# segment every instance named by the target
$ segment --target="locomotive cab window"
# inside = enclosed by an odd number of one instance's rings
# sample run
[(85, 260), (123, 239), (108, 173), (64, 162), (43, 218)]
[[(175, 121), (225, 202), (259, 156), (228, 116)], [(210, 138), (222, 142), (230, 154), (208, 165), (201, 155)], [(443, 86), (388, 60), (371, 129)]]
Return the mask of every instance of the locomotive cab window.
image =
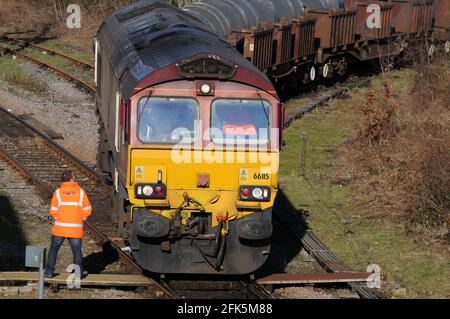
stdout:
[(218, 99), (212, 104), (211, 123), (211, 133), (212, 141), (217, 144), (233, 145), (252, 144), (267, 144), (270, 140), (271, 112), (271, 107), (270, 103), (264, 100), (232, 99)]
[(159, 97), (154, 97), (148, 96), (143, 98), (139, 101), (137, 123), (139, 141), (148, 144), (176, 144), (181, 143), (186, 144), (193, 143), (198, 137), (199, 104), (195, 99), (189, 98)]

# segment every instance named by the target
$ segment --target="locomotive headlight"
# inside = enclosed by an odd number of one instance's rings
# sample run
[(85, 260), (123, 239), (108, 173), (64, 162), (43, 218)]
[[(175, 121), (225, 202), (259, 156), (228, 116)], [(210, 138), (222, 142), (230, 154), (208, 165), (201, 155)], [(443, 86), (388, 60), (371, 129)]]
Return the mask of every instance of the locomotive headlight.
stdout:
[(270, 201), (271, 195), (271, 190), (269, 186), (240, 186), (240, 200), (245, 201)]
[(149, 185), (147, 185), (143, 187), (142, 190), (143, 195), (147, 196), (151, 196), (153, 193), (153, 187)]
[(258, 188), (254, 188), (252, 192), (252, 196), (257, 199), (261, 199), (263, 197), (263, 193), (262, 189), (257, 187)]
[(158, 182), (160, 183), (137, 184), (135, 190), (135, 194), (136, 198), (141, 199), (151, 200), (152, 199), (165, 199), (167, 195), (167, 188), (165, 184)]
[(210, 84), (206, 83), (205, 83), (203, 84), (202, 84), (200, 89), (203, 94), (208, 95), (211, 91), (212, 89)]

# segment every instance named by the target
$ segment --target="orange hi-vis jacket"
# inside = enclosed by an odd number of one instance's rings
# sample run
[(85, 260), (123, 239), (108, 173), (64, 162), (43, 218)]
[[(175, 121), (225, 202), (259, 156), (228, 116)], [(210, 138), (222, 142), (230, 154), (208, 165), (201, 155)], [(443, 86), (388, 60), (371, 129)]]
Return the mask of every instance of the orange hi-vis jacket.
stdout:
[(64, 182), (59, 189), (57, 189), (53, 195), (51, 203), (50, 214), (56, 219), (51, 233), (55, 236), (71, 238), (83, 238), (83, 222), (92, 214), (92, 208), (88, 198), (85, 193), (76, 182)]

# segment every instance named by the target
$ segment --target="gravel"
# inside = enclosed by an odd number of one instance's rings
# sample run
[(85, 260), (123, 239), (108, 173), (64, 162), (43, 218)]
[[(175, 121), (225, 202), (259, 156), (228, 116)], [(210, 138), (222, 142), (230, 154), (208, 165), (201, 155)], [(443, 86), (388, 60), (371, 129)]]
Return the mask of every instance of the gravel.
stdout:
[[(82, 92), (71, 84), (51, 73), (40, 69), (32, 64), (17, 61), (25, 73), (47, 83), (50, 88), (45, 95), (37, 95), (24, 90), (13, 87), (7, 83), (0, 81), (0, 105), (7, 108), (17, 115), (30, 114), (38, 121), (64, 136), (64, 140), (55, 141), (91, 166), (95, 165), (99, 137), (98, 132), (98, 120), (95, 113), (94, 102), (92, 97)], [(14, 233), (14, 239), (0, 236), (0, 271), (24, 270), (24, 258), (25, 246), (29, 244), (49, 247), (51, 234), (51, 223), (49, 219), (49, 201), (44, 200), (31, 184), (26, 183), (22, 177), (4, 162), (0, 161), (0, 195), (3, 201), (8, 203), (9, 208), (1, 206), (0, 226), (6, 227), (11, 223), (16, 223), (22, 234)], [(105, 272), (115, 272), (123, 270), (123, 265), (118, 262), (113, 262), (107, 265), (98, 265), (101, 258), (102, 249), (93, 241), (86, 238), (83, 242), (83, 255), (91, 266), (103, 266)], [(66, 240), (59, 252), (56, 268), (56, 272), (65, 272), (66, 267), (72, 262), (72, 253)], [(110, 290), (105, 296), (113, 298), (125, 298), (119, 293), (113, 296)], [(94, 294), (85, 298), (95, 298)], [(102, 294), (100, 289), (98, 297)]]
[(57, 142), (81, 159), (91, 165), (95, 165), (99, 138), (98, 131), (98, 121), (95, 111), (95, 104), (92, 97), (82, 92), (73, 85), (64, 80), (60, 79), (52, 73), (38, 68), (32, 64), (24, 62), (18, 62), (25, 73), (49, 84), (49, 91), (44, 95), (37, 95), (24, 90), (15, 88), (4, 82), (0, 81), (0, 102), (17, 115), (26, 114), (31, 114), (36, 119), (64, 136), (64, 140), (58, 140)]

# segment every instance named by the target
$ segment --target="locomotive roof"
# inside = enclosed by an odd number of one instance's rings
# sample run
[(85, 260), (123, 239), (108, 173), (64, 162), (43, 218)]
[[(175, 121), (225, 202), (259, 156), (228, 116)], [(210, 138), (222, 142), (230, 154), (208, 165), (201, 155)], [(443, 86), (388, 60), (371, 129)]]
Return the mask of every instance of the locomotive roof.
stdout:
[(200, 54), (214, 54), (219, 56), (256, 73), (266, 81), (270, 82), (266, 75), (260, 71), (249, 62), (237, 51), (211, 31), (208, 31), (208, 27), (192, 16), (176, 8), (156, 0), (142, 0), (118, 10), (105, 19), (97, 34), (100, 48), (106, 55), (115, 74), (120, 81), (123, 96), (130, 97), (138, 83), (157, 70)]

